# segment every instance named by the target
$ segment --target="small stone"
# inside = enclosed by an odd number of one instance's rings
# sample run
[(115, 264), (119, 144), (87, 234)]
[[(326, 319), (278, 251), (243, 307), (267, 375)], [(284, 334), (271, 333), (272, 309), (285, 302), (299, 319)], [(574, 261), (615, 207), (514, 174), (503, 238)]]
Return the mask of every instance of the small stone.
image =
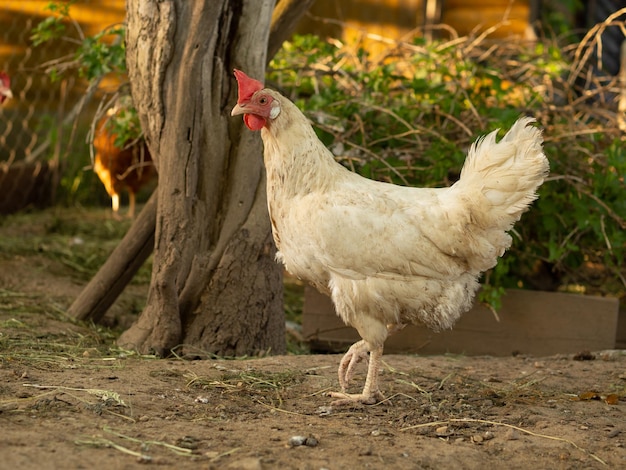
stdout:
[(589, 351), (581, 351), (573, 356), (573, 360), (578, 361), (588, 361), (595, 360), (596, 358), (594, 354), (593, 354)]
[(317, 414), (320, 416), (327, 416), (331, 414), (332, 412), (332, 407), (330, 406), (319, 406), (317, 410)]
[(304, 446), (311, 447), (316, 447), (319, 443), (318, 439), (313, 436), (305, 436), (297, 435), (289, 438), (289, 446), (292, 447)]
[(289, 438), (289, 444), (291, 447), (304, 446), (307, 440), (307, 437), (305, 436), (296, 435)]
[(198, 448), (199, 444), (199, 440), (196, 438), (192, 436), (183, 436), (181, 439), (177, 440), (176, 445), (179, 447), (190, 450), (195, 450)]
[(305, 441), (305, 445), (308, 447), (316, 447), (319, 443), (319, 442), (315, 437), (311, 436), (308, 436)]
[(435, 434), (440, 437), (444, 437), (448, 435), (448, 426), (442, 426), (437, 428), (436, 427)]

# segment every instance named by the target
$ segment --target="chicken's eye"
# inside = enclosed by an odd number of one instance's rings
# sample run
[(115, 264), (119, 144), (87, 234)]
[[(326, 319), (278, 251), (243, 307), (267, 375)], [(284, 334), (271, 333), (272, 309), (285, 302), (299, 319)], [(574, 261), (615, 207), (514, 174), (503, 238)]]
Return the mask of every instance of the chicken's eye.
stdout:
[(267, 97), (261, 97), (259, 98), (259, 102), (261, 105), (265, 105), (266, 104), (268, 100), (267, 101)]

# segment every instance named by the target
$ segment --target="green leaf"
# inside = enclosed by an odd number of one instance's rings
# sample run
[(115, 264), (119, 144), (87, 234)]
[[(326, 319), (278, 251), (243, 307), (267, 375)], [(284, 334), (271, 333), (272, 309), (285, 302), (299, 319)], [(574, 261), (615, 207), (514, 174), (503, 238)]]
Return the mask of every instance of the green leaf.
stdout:
[(48, 41), (62, 37), (66, 30), (65, 25), (62, 18), (56, 17), (48, 17), (38, 24), (32, 31), (30, 38), (34, 45), (34, 46), (38, 46)]

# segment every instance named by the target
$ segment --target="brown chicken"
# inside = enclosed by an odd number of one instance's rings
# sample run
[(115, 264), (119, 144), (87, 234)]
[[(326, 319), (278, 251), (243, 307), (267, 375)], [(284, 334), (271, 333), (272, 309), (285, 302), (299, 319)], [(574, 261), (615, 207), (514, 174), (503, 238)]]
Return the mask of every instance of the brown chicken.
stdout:
[(129, 195), (129, 204), (128, 217), (133, 218), (135, 213), (136, 193), (145, 185), (156, 177), (156, 171), (147, 146), (143, 139), (126, 141), (122, 148), (116, 146), (117, 134), (110, 130), (110, 122), (119, 110), (114, 108), (98, 122), (93, 143), (95, 152), (94, 165), (94, 171), (98, 176), (112, 200), (113, 217), (119, 218), (120, 194), (125, 189)]
[(6, 72), (0, 72), (0, 105), (4, 103), (5, 100), (13, 97), (10, 87), (10, 78)]

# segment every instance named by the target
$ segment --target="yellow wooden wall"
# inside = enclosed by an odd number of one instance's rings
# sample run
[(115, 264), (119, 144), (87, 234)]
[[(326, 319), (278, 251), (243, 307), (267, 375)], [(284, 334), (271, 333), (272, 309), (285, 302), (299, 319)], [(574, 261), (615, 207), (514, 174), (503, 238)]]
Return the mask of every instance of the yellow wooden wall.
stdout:
[[(450, 25), (461, 35), (467, 35), (474, 30), (481, 31), (493, 26), (501, 24), (501, 26), (493, 32), (492, 37), (496, 38), (513, 37), (529, 38), (533, 36), (530, 23), (530, 0), (516, 0), (512, 2), (508, 0), (445, 0), (442, 15), (442, 23)], [(505, 18), (507, 23), (502, 23)]]
[[(298, 32), (314, 33), (322, 36), (338, 38), (350, 43), (367, 35), (374, 35), (393, 40), (402, 39), (407, 35), (414, 34), (425, 25), (425, 0), (316, 0), (309, 14), (299, 24)], [(530, 0), (455, 0), (444, 0), (440, 22), (450, 26), (461, 35), (466, 35), (475, 30), (480, 32), (494, 25), (502, 24), (490, 37), (501, 38), (510, 36), (519, 37), (532, 37), (530, 25)], [(507, 23), (501, 24), (506, 17)]]
[(313, 33), (323, 36), (339, 38), (350, 40), (360, 36), (365, 33), (392, 39), (398, 38), (412, 31), (423, 23), (423, 0), (316, 0), (309, 13), (299, 24), (299, 31)]

